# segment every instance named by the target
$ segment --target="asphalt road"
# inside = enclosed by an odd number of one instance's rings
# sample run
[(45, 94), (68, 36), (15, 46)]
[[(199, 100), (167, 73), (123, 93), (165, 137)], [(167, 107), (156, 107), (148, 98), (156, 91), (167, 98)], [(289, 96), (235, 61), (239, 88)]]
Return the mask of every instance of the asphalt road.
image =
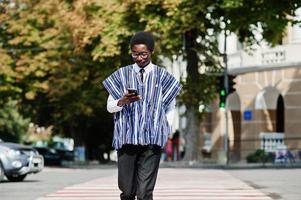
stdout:
[(301, 200), (301, 169), (251, 169), (246, 170), (225, 170), (233, 176), (260, 190), (272, 197), (273, 199), (280, 200)]
[(37, 198), (56, 191), (67, 186), (85, 182), (95, 178), (111, 176), (118, 172), (114, 168), (82, 169), (56, 168), (45, 168), (41, 173), (28, 175), (23, 182), (9, 182), (6, 180), (0, 183), (0, 200), (33, 200), (37, 199)]
[[(109, 181), (111, 176), (116, 178), (118, 172), (114, 166), (106, 167), (99, 166), (99, 167), (80, 169), (56, 168), (46, 168), (40, 173), (28, 176), (23, 182), (15, 183), (5, 181), (0, 184), (0, 200), (34, 200), (45, 195), (53, 193), (66, 187), (100, 178), (104, 178)], [(216, 170), (216, 172), (228, 174), (235, 178), (260, 191), (275, 200), (301, 200), (301, 169), (248, 169), (246, 170)], [(215, 175), (214, 170), (198, 169), (192, 169), (196, 171), (199, 171), (200, 177), (210, 173), (209, 177), (210, 177), (208, 184), (215, 184), (210, 182), (214, 179), (219, 180)], [(177, 171), (181, 172), (181, 168), (176, 168), (168, 169), (169, 168), (163, 170), (165, 175), (163, 180), (167, 180), (170, 172), (177, 173)], [(181, 180), (181, 177), (177, 177), (177, 180)], [(118, 190), (117, 185), (113, 187)], [(163, 185), (168, 185), (168, 181)]]

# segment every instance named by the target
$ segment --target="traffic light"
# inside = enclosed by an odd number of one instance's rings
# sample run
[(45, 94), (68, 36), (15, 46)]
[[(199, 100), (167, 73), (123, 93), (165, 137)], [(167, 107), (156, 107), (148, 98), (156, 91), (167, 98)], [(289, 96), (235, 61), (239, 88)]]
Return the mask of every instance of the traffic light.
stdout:
[(228, 75), (229, 90), (227, 91), (229, 91), (228, 94), (230, 94), (236, 91), (236, 89), (234, 87), (236, 83), (234, 80), (236, 77), (235, 75)]
[(221, 76), (216, 77), (218, 78), (217, 80), (218, 84), (217, 82), (217, 88), (219, 95), (219, 107), (221, 108), (225, 108), (226, 102), (226, 98), (227, 94), (226, 93), (226, 89), (224, 83), (224, 77), (223, 75)]
[(226, 91), (223, 89), (221, 90), (219, 96), (220, 94), (220, 98), (219, 107), (221, 108), (225, 108), (226, 102)]
[[(221, 108), (225, 108), (226, 104), (226, 100), (228, 95), (236, 91), (235, 86), (236, 82), (233, 80), (237, 77), (234, 75), (227, 74), (228, 82), (228, 88), (227, 87), (226, 89), (225, 84), (224, 75), (218, 76), (217, 79), (217, 90), (219, 94), (219, 107)], [(228, 90), (228, 92), (227, 93), (227, 88)]]

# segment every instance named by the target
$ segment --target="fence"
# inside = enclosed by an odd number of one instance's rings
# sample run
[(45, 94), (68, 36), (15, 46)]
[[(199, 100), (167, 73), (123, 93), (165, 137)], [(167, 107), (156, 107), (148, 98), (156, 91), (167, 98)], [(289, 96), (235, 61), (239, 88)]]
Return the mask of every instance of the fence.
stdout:
[(230, 161), (244, 160), (247, 156), (253, 153), (259, 149), (263, 150), (269, 155), (273, 158), (274, 162), (301, 162), (301, 137), (294, 137), (288, 138), (282, 133), (261, 133), (259, 138), (255, 139), (254, 138), (228, 141), (230, 144), (234, 144), (229, 149), (229, 155)]

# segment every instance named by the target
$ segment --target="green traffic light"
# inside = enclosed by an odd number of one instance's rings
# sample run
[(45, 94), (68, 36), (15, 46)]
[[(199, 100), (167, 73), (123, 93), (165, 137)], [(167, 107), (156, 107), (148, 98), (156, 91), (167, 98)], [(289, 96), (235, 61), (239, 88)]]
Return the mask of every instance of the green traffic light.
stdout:
[(220, 93), (221, 96), (225, 96), (226, 94), (225, 90), (221, 90)]
[(221, 102), (219, 107), (221, 108), (225, 108), (225, 103), (223, 102)]

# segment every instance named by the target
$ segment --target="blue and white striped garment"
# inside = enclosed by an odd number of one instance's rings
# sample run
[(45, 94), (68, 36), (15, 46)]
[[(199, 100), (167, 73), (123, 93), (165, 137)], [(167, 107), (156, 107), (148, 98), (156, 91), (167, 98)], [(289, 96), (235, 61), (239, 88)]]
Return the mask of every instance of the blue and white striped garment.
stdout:
[(162, 68), (154, 65), (154, 69), (146, 75), (143, 83), (142, 83), (138, 73), (134, 71), (133, 65), (128, 65), (130, 66), (123, 67), (116, 71), (103, 81), (104, 86), (115, 100), (122, 98), (127, 91), (127, 88), (136, 88), (141, 98), (142, 99), (129, 105), (125, 105), (121, 111), (114, 113), (114, 127), (113, 146), (115, 149), (119, 149), (125, 144), (145, 145), (154, 144), (164, 147), (171, 131), (171, 128), (167, 120), (165, 112), (172, 101), (177, 95), (181, 89), (181, 85), (172, 75)]

